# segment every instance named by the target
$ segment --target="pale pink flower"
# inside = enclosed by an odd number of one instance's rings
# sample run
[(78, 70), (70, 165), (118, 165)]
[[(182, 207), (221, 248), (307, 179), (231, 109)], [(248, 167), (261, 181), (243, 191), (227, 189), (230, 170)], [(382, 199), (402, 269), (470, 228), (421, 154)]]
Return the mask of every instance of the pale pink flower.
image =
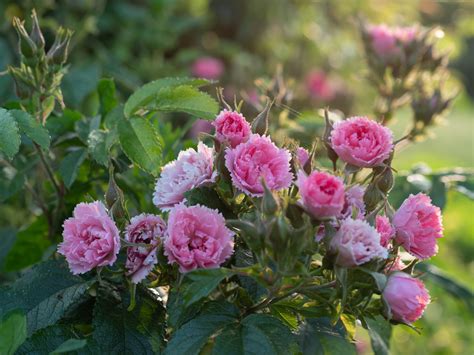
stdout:
[(266, 136), (261, 136), (253, 133), (247, 142), (243, 143), (232, 149), (227, 147), (225, 155), (225, 164), (230, 173), (233, 185), (245, 193), (254, 196), (262, 196), (264, 191), (261, 181), (262, 177), (270, 190), (279, 190), (287, 188), (291, 185), (293, 177), (290, 171), (290, 164), (291, 156), (288, 150), (279, 148)]
[(336, 123), (331, 133), (331, 145), (333, 149), (342, 160), (357, 167), (372, 167), (380, 165), (389, 157), (393, 147), (393, 142), (392, 133), (389, 129), (378, 123), (365, 117), (353, 117)]
[(162, 218), (158, 216), (150, 214), (141, 214), (132, 218), (129, 225), (127, 226), (125, 238), (128, 242), (140, 244), (146, 244), (147, 246), (128, 247), (127, 252), (127, 262), (126, 260), (127, 275), (130, 276), (133, 283), (138, 283), (144, 279), (149, 274), (153, 267), (157, 262), (157, 248), (159, 245), (166, 229), (166, 225)]
[(356, 184), (348, 188), (345, 193), (345, 200), (343, 209), (338, 217), (344, 219), (349, 217), (353, 217), (356, 219), (364, 219), (366, 210), (365, 209), (365, 204), (363, 199), (365, 191), (365, 188), (360, 185)]
[(390, 242), (393, 238), (395, 235), (395, 230), (393, 226), (391, 224), (389, 219), (385, 216), (378, 215), (377, 217), (376, 215), (375, 225), (376, 223), (376, 229), (379, 233), (381, 237), (381, 245), (386, 248), (387, 248)]
[(168, 227), (164, 243), (165, 254), (168, 258), (170, 264), (177, 263), (181, 272), (185, 273), (197, 268), (217, 268), (223, 263), (232, 255), (234, 244), (233, 237), (234, 233), (225, 226), (225, 218), (217, 211), (203, 206), (197, 205), (189, 207), (179, 204), (171, 210), (168, 221)]
[(304, 167), (310, 158), (309, 153), (305, 148), (299, 147), (296, 150), (296, 158), (300, 166), (300, 167)]
[(160, 177), (157, 180), (153, 197), (153, 203), (162, 210), (168, 210), (176, 204), (183, 201), (185, 192), (200, 186), (213, 183), (218, 173), (213, 171), (214, 149), (208, 147), (203, 143), (199, 141), (197, 151), (191, 148), (180, 152), (177, 159), (165, 165), (162, 170)]
[(330, 244), (332, 252), (337, 253), (335, 261), (336, 264), (345, 267), (352, 267), (366, 263), (375, 258), (386, 259), (388, 255), (387, 250), (380, 245), (380, 235), (375, 229), (366, 222), (361, 220), (349, 219), (342, 220), (341, 226), (332, 239)]
[(334, 88), (329, 78), (324, 72), (320, 71), (312, 71), (307, 75), (306, 82), (307, 89), (312, 97), (319, 100), (325, 101), (329, 101), (333, 99), (336, 93)]
[(296, 185), (298, 186), (301, 197), (300, 203), (301, 203), (309, 214), (316, 218), (325, 218), (338, 215), (341, 211), (344, 205), (344, 185), (341, 179), (330, 174), (323, 172), (314, 171), (308, 177), (301, 169), (298, 173)]
[(207, 79), (212, 80), (216, 80), (220, 78), (224, 71), (224, 66), (223, 62), (219, 59), (212, 57), (201, 57), (194, 62), (192, 66), (192, 72), (193, 76)]
[(249, 123), (248, 123), (243, 115), (235, 111), (229, 111), (224, 108), (216, 118), (213, 124), (216, 129), (216, 137), (218, 141), (223, 142), (229, 142), (231, 147), (234, 148), (239, 144), (247, 141), (251, 134), (251, 128)]
[(58, 252), (66, 257), (70, 269), (73, 274), (81, 274), (89, 271), (96, 267), (111, 265), (115, 262), (120, 248), (120, 240), (119, 231), (114, 222), (109, 216), (103, 203), (99, 201), (89, 203), (81, 203), (76, 206), (73, 212), (73, 217), (66, 220), (63, 225), (63, 241), (58, 247)]
[(373, 25), (369, 27), (368, 32), (372, 42), (371, 44), (374, 51), (378, 56), (384, 59), (388, 59), (399, 56), (401, 52), (399, 47), (397, 43), (397, 39), (392, 29), (384, 24), (380, 25)]
[(443, 237), (443, 229), (441, 211), (438, 207), (431, 204), (431, 199), (424, 194), (420, 193), (416, 195), (410, 195), (402, 204), (395, 214), (392, 222), (396, 230), (396, 236), (395, 240), (404, 247), (407, 252), (420, 259), (426, 259), (437, 254), (438, 248), (437, 239)]
[(401, 272), (394, 272), (389, 277), (383, 293), (383, 298), (390, 307), (393, 320), (409, 324), (419, 319), (430, 302), (430, 297), (422, 281), (412, 277), (405, 273)]

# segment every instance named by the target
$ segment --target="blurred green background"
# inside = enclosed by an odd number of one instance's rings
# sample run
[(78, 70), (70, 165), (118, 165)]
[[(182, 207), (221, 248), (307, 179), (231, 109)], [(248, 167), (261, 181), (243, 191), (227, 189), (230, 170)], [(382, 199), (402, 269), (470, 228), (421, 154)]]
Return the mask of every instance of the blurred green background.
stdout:
[[(355, 23), (357, 15), (371, 22), (393, 25), (408, 25), (417, 22), (425, 26), (439, 25), (444, 30), (444, 38), (438, 43), (441, 50), (450, 51), (452, 76), (449, 80), (451, 93), (460, 92), (451, 111), (438, 126), (431, 129), (428, 137), (398, 153), (393, 167), (402, 171), (411, 169), (414, 164), (423, 162), (435, 171), (455, 167), (474, 168), (474, 1), (392, 0), (289, 1), (261, 0), (61, 0), (1, 0), (0, 5), (0, 72), (10, 63), (17, 63), (16, 36), (10, 25), (13, 15), (28, 19), (31, 9), (36, 8), (48, 38), (60, 24), (75, 31), (70, 58), (70, 69), (64, 81), (63, 89), (67, 106), (87, 113), (97, 100), (95, 90), (99, 78), (106, 76), (114, 77), (123, 99), (143, 83), (160, 77), (193, 75), (197, 59), (211, 57), (218, 61), (221, 72), (214, 76), (225, 89), (224, 95), (232, 100), (234, 94), (247, 100), (243, 110), (251, 117), (260, 108), (257, 95), (273, 90), (285, 95), (285, 103), (291, 107), (292, 121), (281, 120), (286, 130), (276, 133), (283, 137), (292, 132), (312, 132), (324, 123), (317, 111), (326, 105), (347, 115), (371, 114), (376, 93), (366, 79), (367, 69)], [(459, 354), (474, 353), (474, 319), (470, 309), (463, 303), (451, 297), (433, 284), (429, 284), (433, 301), (424, 318), (416, 325), (423, 329), (421, 337), (407, 327), (397, 327), (392, 340), (393, 352), (399, 354)], [(439, 241), (441, 251), (431, 262), (472, 290), (474, 282), (474, 201), (457, 191), (449, 191), (444, 212), (445, 237)], [(391, 126), (397, 137), (402, 137), (411, 119), (408, 109), (397, 112)], [(0, 76), (0, 102), (15, 98), (11, 82), (7, 76)], [(14, 225), (22, 225), (24, 216), (15, 213), (14, 208), (0, 218)], [(361, 352), (370, 352), (366, 336), (361, 334)], [(310, 77), (321, 79), (315, 90), (310, 87)], [(271, 80), (279, 70), (285, 84)]]

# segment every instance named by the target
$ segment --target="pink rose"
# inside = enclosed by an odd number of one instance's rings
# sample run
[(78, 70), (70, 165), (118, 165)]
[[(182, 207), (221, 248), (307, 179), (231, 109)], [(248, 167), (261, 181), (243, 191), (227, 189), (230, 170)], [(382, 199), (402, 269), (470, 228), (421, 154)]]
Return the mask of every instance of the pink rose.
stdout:
[(390, 275), (382, 295), (385, 301), (390, 307), (393, 319), (397, 321), (409, 324), (419, 319), (430, 302), (430, 297), (422, 281), (412, 277), (405, 273), (401, 272), (395, 272)]
[(180, 152), (177, 159), (165, 165), (162, 170), (161, 175), (156, 183), (155, 190), (153, 197), (153, 203), (162, 210), (168, 210), (174, 205), (183, 201), (185, 192), (197, 187), (214, 182), (217, 174), (213, 169), (214, 149), (207, 147), (204, 143), (199, 142), (197, 151), (191, 148)]
[(337, 253), (335, 263), (344, 267), (352, 267), (366, 263), (375, 258), (387, 259), (388, 254), (387, 250), (380, 245), (380, 235), (375, 229), (366, 222), (361, 220), (350, 219), (343, 220), (339, 229), (332, 239), (330, 245), (333, 252)]
[(301, 170), (298, 173), (296, 185), (298, 186), (301, 197), (300, 202), (311, 215), (316, 218), (324, 218), (338, 215), (341, 211), (344, 205), (344, 185), (342, 180), (328, 173), (315, 171), (308, 176)]
[(392, 57), (396, 57), (400, 55), (400, 49), (397, 43), (397, 39), (393, 32), (394, 30), (383, 24), (381, 25), (370, 26), (368, 30), (372, 43), (372, 47), (375, 53), (382, 58), (386, 59), (390, 59)]
[(196, 77), (200, 77), (211, 80), (216, 80), (220, 78), (224, 71), (224, 66), (223, 62), (219, 59), (212, 57), (201, 57), (194, 62), (192, 66), (192, 74)]
[(388, 247), (389, 243), (391, 240), (395, 235), (395, 230), (391, 224), (388, 218), (385, 216), (377, 215), (375, 221), (376, 225), (376, 229), (380, 235), (381, 237), (381, 245), (386, 248)]
[(216, 138), (221, 142), (229, 142), (231, 147), (234, 148), (239, 144), (247, 141), (251, 134), (251, 129), (250, 125), (246, 120), (243, 115), (234, 111), (222, 110), (213, 123), (216, 129)]
[(134, 243), (146, 244), (148, 247), (144, 246), (136, 247), (129, 247), (127, 250), (127, 262), (126, 260), (127, 275), (130, 276), (133, 283), (138, 283), (144, 279), (150, 272), (157, 261), (156, 253), (158, 246), (166, 228), (165, 222), (158, 216), (150, 214), (141, 214), (132, 218), (126, 229), (125, 239), (129, 242)]
[(197, 205), (189, 207), (179, 204), (172, 209), (169, 216), (167, 233), (164, 243), (165, 254), (168, 258), (170, 264), (176, 263), (179, 264), (181, 272), (185, 273), (197, 268), (217, 268), (223, 263), (232, 255), (234, 246), (233, 237), (234, 233), (225, 226), (225, 218), (217, 211), (203, 206)]
[(345, 195), (345, 200), (343, 209), (338, 217), (342, 219), (348, 218), (354, 215), (356, 219), (364, 219), (365, 213), (365, 204), (363, 198), (365, 192), (365, 188), (359, 185), (353, 185), (346, 190)]
[(108, 215), (105, 207), (101, 201), (96, 201), (92, 203), (81, 203), (76, 206), (73, 212), (73, 217), (66, 220), (63, 225), (63, 241), (58, 247), (58, 252), (66, 257), (70, 269), (73, 274), (81, 274), (89, 271), (96, 267), (111, 265), (115, 262), (120, 248), (120, 240), (119, 231), (114, 222)]
[(333, 149), (342, 160), (357, 167), (373, 167), (379, 165), (388, 158), (393, 148), (393, 142), (392, 133), (389, 129), (378, 123), (365, 117), (353, 117), (336, 123), (331, 133), (331, 145)]
[(298, 147), (296, 151), (296, 158), (300, 166), (300, 167), (304, 167), (308, 161), (310, 157), (309, 158), (309, 153), (305, 148), (299, 147)]
[(426, 259), (437, 254), (438, 249), (437, 242), (437, 238), (443, 237), (443, 231), (441, 211), (438, 207), (431, 204), (431, 199), (425, 195), (420, 193), (416, 195), (410, 195), (402, 204), (395, 214), (392, 221), (396, 231), (396, 236), (395, 240), (404, 247), (407, 252), (420, 259)]
[(232, 149), (227, 147), (225, 155), (225, 164), (230, 173), (234, 185), (243, 192), (253, 196), (263, 196), (264, 191), (261, 181), (262, 177), (270, 190), (278, 190), (288, 188), (291, 184), (293, 177), (290, 171), (290, 164), (291, 156), (288, 150), (279, 148), (271, 141), (269, 137), (253, 134), (246, 143), (242, 143)]
[(404, 27), (397, 27), (393, 29), (393, 34), (397, 40), (401, 43), (405, 45), (409, 44), (415, 40), (419, 32), (419, 27), (415, 25), (416, 26)]
[(307, 89), (313, 98), (325, 101), (329, 101), (333, 99), (335, 95), (335, 91), (328, 77), (324, 72), (320, 71), (313, 71), (307, 75), (306, 82)]

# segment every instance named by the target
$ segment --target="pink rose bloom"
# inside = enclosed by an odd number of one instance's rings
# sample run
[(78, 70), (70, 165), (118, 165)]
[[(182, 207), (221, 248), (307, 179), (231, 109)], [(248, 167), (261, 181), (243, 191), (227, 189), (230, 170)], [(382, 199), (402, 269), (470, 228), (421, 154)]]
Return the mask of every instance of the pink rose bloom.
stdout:
[(375, 229), (366, 222), (361, 220), (354, 220), (350, 218), (342, 221), (340, 228), (331, 240), (331, 250), (337, 253), (335, 263), (344, 267), (352, 267), (366, 263), (375, 258), (386, 259), (388, 255), (387, 250), (380, 245), (380, 235)]
[(298, 173), (296, 185), (298, 186), (301, 197), (300, 202), (311, 215), (316, 218), (325, 218), (338, 215), (341, 211), (344, 205), (344, 185), (342, 180), (328, 173), (315, 171), (308, 176), (301, 170)]
[(389, 59), (391, 57), (397, 57), (400, 53), (400, 49), (397, 43), (397, 39), (393, 32), (394, 30), (383, 24), (379, 25), (370, 26), (368, 30), (370, 36), (372, 41), (372, 47), (375, 53), (379, 56), (385, 59)]
[(354, 185), (346, 190), (345, 195), (345, 200), (343, 209), (338, 217), (344, 219), (350, 217), (354, 214), (356, 219), (364, 219), (365, 213), (365, 204), (363, 198), (365, 192), (365, 188), (359, 185)]
[(246, 120), (243, 115), (237, 112), (224, 109), (216, 118), (213, 124), (216, 129), (216, 138), (221, 142), (229, 142), (232, 149), (241, 143), (246, 142), (249, 138), (251, 134), (251, 129), (250, 125)]
[(225, 164), (230, 173), (234, 185), (243, 192), (253, 196), (263, 196), (264, 191), (261, 181), (262, 177), (270, 190), (278, 190), (288, 188), (291, 184), (293, 177), (290, 171), (290, 164), (291, 156), (288, 150), (279, 148), (266, 136), (261, 136), (253, 133), (247, 142), (243, 143), (232, 149), (227, 147), (225, 155)]
[(127, 262), (126, 260), (127, 275), (131, 277), (132, 282), (136, 284), (143, 280), (150, 272), (157, 261), (156, 253), (158, 246), (166, 228), (165, 222), (158, 216), (150, 214), (141, 214), (132, 218), (129, 225), (127, 226), (125, 238), (128, 242), (135, 243), (145, 244), (149, 246), (131, 247), (127, 248)]
[(391, 307), (392, 319), (397, 321), (410, 324), (419, 319), (430, 302), (430, 297), (422, 281), (412, 277), (405, 273), (401, 272), (395, 272), (389, 276), (385, 289), (383, 291), (382, 295), (387, 304)]
[(331, 83), (328, 77), (324, 72), (320, 71), (314, 71), (309, 73), (306, 79), (306, 83), (307, 89), (313, 98), (325, 101), (329, 101), (333, 99), (335, 95), (335, 91), (331, 84)]
[(73, 217), (66, 220), (63, 225), (63, 241), (58, 247), (58, 252), (66, 257), (70, 269), (73, 274), (81, 274), (89, 271), (96, 267), (111, 265), (115, 262), (120, 248), (120, 240), (119, 231), (114, 222), (109, 216), (103, 203), (99, 201), (91, 203), (81, 203), (76, 206), (73, 212)]
[(298, 147), (296, 151), (296, 159), (297, 159), (300, 166), (303, 167), (305, 166), (309, 159), (309, 153), (305, 148), (299, 147)]
[(214, 182), (217, 174), (213, 169), (214, 149), (208, 147), (203, 143), (199, 141), (197, 151), (191, 148), (180, 152), (177, 159), (165, 165), (162, 170), (161, 175), (157, 180), (153, 197), (153, 203), (162, 210), (168, 210), (176, 204), (183, 201), (185, 192), (197, 187)]
[(224, 71), (224, 66), (223, 62), (219, 59), (212, 57), (201, 57), (194, 62), (192, 66), (192, 72), (193, 76), (207, 79), (212, 80), (216, 80), (220, 78)]
[(365, 117), (353, 117), (336, 123), (331, 133), (331, 145), (333, 149), (342, 160), (357, 167), (373, 167), (379, 165), (388, 158), (393, 148), (393, 142), (392, 133), (389, 129), (378, 123)]
[(376, 228), (381, 237), (381, 245), (386, 248), (388, 247), (389, 243), (391, 240), (395, 235), (395, 230), (391, 224), (388, 218), (385, 216), (378, 215), (375, 220)]
[(393, 224), (396, 230), (396, 235), (395, 240), (404, 247), (407, 252), (420, 259), (426, 259), (437, 254), (438, 250), (437, 239), (443, 237), (443, 231), (441, 211), (438, 207), (431, 204), (431, 199), (424, 194), (420, 193), (416, 195), (410, 195), (402, 204), (393, 217)]
[(189, 207), (179, 204), (172, 209), (169, 216), (167, 233), (164, 243), (165, 254), (168, 258), (170, 264), (177, 263), (179, 266), (180, 272), (185, 273), (197, 268), (217, 268), (223, 263), (232, 255), (234, 246), (233, 237), (234, 233), (225, 226), (225, 218), (217, 211), (203, 206), (197, 205)]

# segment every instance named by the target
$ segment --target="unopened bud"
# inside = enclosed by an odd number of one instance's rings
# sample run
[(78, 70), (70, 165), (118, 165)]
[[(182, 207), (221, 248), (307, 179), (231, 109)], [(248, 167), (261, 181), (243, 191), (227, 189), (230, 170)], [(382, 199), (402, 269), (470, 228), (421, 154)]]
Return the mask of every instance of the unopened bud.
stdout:
[(13, 80), (16, 94), (20, 99), (26, 99), (30, 97), (31, 95), (31, 90), (27, 83), (26, 84), (21, 73), (18, 69), (9, 66), (8, 70)]
[(265, 135), (267, 133), (268, 129), (268, 125), (269, 115), (270, 109), (273, 104), (273, 101), (270, 101), (267, 97), (267, 102), (265, 107), (263, 111), (257, 115), (255, 119), (253, 120), (251, 125), (252, 131), (253, 132), (261, 135)]
[(118, 187), (114, 178), (114, 172), (113, 165), (110, 165), (109, 172), (109, 181), (108, 188), (105, 195), (105, 199), (107, 206), (109, 209), (113, 207), (116, 202), (123, 203), (123, 194), (122, 190)]
[(394, 185), (394, 178), (392, 169), (388, 166), (377, 178), (377, 186), (379, 190), (383, 193), (388, 194), (386, 193), (390, 192)]
[(327, 153), (328, 158), (332, 161), (334, 170), (336, 169), (336, 165), (338, 158), (339, 158), (337, 154), (332, 148), (332, 146), (330, 140), (331, 134), (333, 127), (329, 119), (329, 114), (327, 108), (326, 108), (324, 112), (325, 120), (325, 130), (323, 136), (323, 140)]
[(262, 200), (262, 212), (267, 215), (271, 215), (275, 214), (278, 210), (279, 208), (279, 204), (277, 199), (271, 190), (270, 191), (262, 178), (262, 184), (264, 188), (264, 194)]
[(372, 184), (369, 184), (364, 194), (363, 198), (367, 213), (368, 212), (373, 211), (381, 200), (384, 198), (382, 193), (374, 183), (370, 183)]
[(69, 48), (69, 44), (72, 36), (72, 32), (71, 31), (60, 28), (57, 33), (55, 41), (51, 48), (48, 52), (47, 57), (49, 61), (53, 64), (60, 65), (64, 64), (67, 60)]
[(45, 40), (40, 28), (36, 12), (34, 9), (32, 12), (32, 21), (33, 21), (32, 25), (32, 29), (30, 35), (31, 40), (35, 43), (38, 48), (43, 49), (44, 49), (45, 45)]
[(19, 51), (24, 57), (28, 59), (32, 59), (35, 55), (37, 51), (37, 46), (29, 36), (24, 26), (24, 22), (20, 21), (16, 16), (13, 20), (13, 25), (18, 34), (19, 40)]

